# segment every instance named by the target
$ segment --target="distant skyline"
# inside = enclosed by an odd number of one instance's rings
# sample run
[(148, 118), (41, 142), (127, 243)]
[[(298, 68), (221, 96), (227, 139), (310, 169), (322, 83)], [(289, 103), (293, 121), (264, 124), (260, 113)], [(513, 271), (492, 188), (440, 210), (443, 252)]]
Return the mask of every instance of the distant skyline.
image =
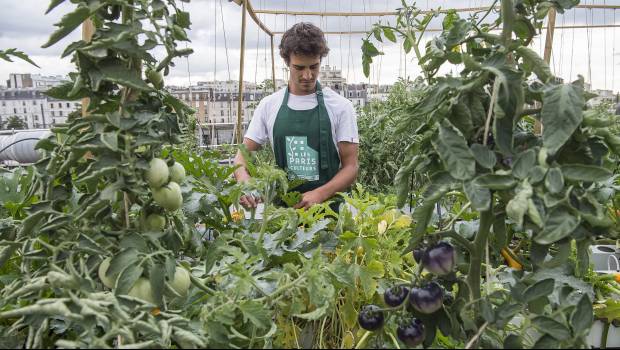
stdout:
[[(188, 33), (192, 42), (187, 44), (196, 52), (187, 59), (178, 59), (166, 80), (167, 85), (186, 85), (200, 81), (238, 79), (240, 51), (241, 8), (234, 3), (223, 0), (193, 0), (189, 3), (179, 2), (191, 15), (193, 28)], [(0, 23), (0, 49), (16, 48), (28, 54), (42, 69), (37, 68), (19, 60), (12, 63), (0, 61), (0, 81), (3, 86), (10, 73), (29, 73), (47, 75), (66, 75), (75, 69), (69, 58), (60, 60), (60, 54), (68, 44), (80, 38), (79, 29), (48, 50), (40, 48), (54, 28), (53, 24), (74, 7), (68, 2), (62, 4), (48, 15), (43, 15), (50, 1), (42, 0), (22, 0), (3, 2), (3, 17)], [(619, 28), (601, 29), (574, 29), (556, 30), (551, 65), (552, 72), (568, 81), (576, 79), (578, 74), (591, 81), (593, 89), (620, 90), (620, 37)], [(407, 65), (398, 45), (388, 43), (383, 46), (384, 55), (376, 57), (372, 67), (370, 80), (363, 77), (361, 63), (361, 35), (327, 35), (330, 53), (321, 64), (339, 67), (349, 83), (391, 84), (406, 73), (413, 79), (420, 73), (412, 54), (407, 55)], [(399, 0), (376, 1), (366, 0), (341, 0), (335, 1), (317, 0), (252, 0), (253, 8), (310, 11), (334, 11), (338, 12), (391, 11), (401, 6)], [(271, 78), (271, 61), (269, 39), (248, 16), (244, 81), (259, 82)], [(259, 14), (259, 18), (273, 31), (283, 31), (298, 21), (310, 21), (327, 31), (365, 30), (381, 19), (377, 17), (332, 17), (265, 15)], [(575, 9), (557, 17), (556, 25), (613, 24), (620, 21), (617, 11)], [(460, 0), (428, 1), (418, 0), (418, 6), (435, 8), (476, 7), (490, 5), (490, 0)], [(546, 31), (532, 42), (531, 48), (542, 54)], [(276, 79), (282, 79), (284, 66), (276, 48)], [(620, 5), (620, 0), (590, 0), (581, 4)], [(277, 34), (274, 40), (277, 47), (281, 36)], [(385, 17), (380, 20), (394, 22), (394, 18)], [(458, 73), (457, 67), (452, 67), (452, 73)], [(430, 33), (425, 38), (430, 38), (438, 33)], [(378, 48), (382, 50), (382, 43), (377, 43)], [(225, 30), (221, 30), (223, 17)], [(430, 27), (440, 27), (437, 22)]]

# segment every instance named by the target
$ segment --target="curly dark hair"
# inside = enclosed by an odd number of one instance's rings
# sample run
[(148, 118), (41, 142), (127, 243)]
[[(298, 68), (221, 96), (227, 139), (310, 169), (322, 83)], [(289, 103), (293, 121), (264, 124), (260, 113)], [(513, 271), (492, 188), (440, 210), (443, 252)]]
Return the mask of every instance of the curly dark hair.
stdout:
[(308, 56), (319, 56), (322, 58), (328, 55), (329, 50), (323, 31), (319, 28), (311, 23), (307, 22), (301, 22), (296, 24), (284, 33), (279, 46), (280, 54), (287, 64), (290, 62), (290, 54)]

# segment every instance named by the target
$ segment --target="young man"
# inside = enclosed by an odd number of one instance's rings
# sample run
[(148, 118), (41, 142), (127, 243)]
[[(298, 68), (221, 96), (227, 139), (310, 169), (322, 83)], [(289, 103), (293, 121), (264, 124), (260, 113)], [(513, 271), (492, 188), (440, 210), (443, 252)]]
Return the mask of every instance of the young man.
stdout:
[[(303, 193), (303, 198), (294, 208), (308, 208), (312, 205), (326, 201), (333, 197), (336, 193), (344, 191), (355, 181), (358, 171), (358, 135), (355, 110), (351, 102), (328, 88), (323, 88), (317, 80), (322, 58), (328, 54), (329, 50), (322, 31), (312, 24), (302, 22), (295, 25), (284, 34), (279, 47), (281, 56), (289, 68), (290, 74), (288, 86), (261, 100), (251, 121), (243, 142), (249, 151), (259, 150), (265, 143), (270, 142), (273, 148), (277, 165), (286, 171), (291, 179), (296, 177), (309, 181), (296, 189)], [(250, 179), (243, 156), (238, 152), (235, 158), (235, 164), (240, 166), (235, 172), (236, 181), (244, 182)], [(250, 196), (243, 196), (240, 203), (247, 207), (255, 207), (260, 199)]]

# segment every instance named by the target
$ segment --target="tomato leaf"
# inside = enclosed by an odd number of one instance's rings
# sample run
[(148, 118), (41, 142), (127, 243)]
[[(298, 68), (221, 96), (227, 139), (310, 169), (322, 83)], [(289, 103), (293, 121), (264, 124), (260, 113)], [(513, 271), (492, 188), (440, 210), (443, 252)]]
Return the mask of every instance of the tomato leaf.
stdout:
[(449, 122), (445, 121), (445, 123), (439, 127), (439, 136), (433, 140), (433, 145), (453, 178), (460, 180), (467, 180), (472, 178), (475, 174), (475, 159), (467, 144), (467, 142), (459, 130), (453, 127)]
[(544, 229), (535, 236), (534, 239), (537, 243), (545, 245), (546, 244), (550, 244), (558, 241), (568, 236), (576, 229), (580, 222), (580, 217), (571, 212), (563, 206), (554, 208), (551, 212), (548, 213), (547, 218), (544, 224)]
[(583, 89), (582, 85), (572, 83), (553, 86), (545, 91), (543, 97), (543, 105), (541, 113), (544, 127), (543, 132), (543, 145), (548, 151), (550, 155), (554, 154), (566, 143), (582, 121), (583, 117), (582, 109), (585, 103), (583, 95)]

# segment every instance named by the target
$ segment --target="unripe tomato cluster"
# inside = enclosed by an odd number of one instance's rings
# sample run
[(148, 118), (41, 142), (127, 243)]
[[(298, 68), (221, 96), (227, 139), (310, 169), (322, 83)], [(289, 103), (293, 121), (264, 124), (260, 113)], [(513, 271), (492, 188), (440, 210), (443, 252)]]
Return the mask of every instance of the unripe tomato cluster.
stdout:
[[(388, 308), (382, 309), (376, 305), (367, 305), (363, 306), (358, 316), (358, 323), (364, 330), (375, 331), (380, 329), (385, 324), (385, 311), (398, 311), (394, 308), (402, 307), (405, 311), (411, 308), (420, 314), (430, 315), (440, 310), (446, 302), (447, 295), (442, 287), (435, 281), (428, 282), (415, 282), (408, 285), (406, 284), (395, 285), (384, 292), (383, 299)], [(440, 242), (425, 249), (417, 249), (413, 251), (414, 259), (433, 275), (440, 277), (450, 274), (454, 270), (456, 263), (456, 253), (454, 247), (446, 242)], [(407, 317), (397, 328), (397, 337), (405, 344), (410, 347), (414, 347), (422, 343), (425, 339), (425, 328), (423, 323), (420, 319), (413, 317)]]
[(145, 179), (151, 188), (154, 201), (163, 208), (168, 211), (177, 211), (182, 205), (183, 200), (179, 183), (183, 182), (185, 178), (185, 168), (180, 164), (175, 162), (169, 167), (165, 161), (159, 158), (153, 158), (149, 164), (149, 168), (145, 174)]
[[(174, 292), (168, 295), (172, 297), (176, 294), (182, 297), (186, 295), (191, 283), (189, 272), (183, 268), (177, 266), (175, 270), (174, 278), (170, 281), (168, 283)], [(152, 293), (151, 284), (149, 280), (144, 277), (140, 277), (129, 290), (127, 294), (136, 298), (140, 299), (156, 305), (156, 300)], [(111, 259), (109, 256), (100, 263), (98, 271), (99, 278), (106, 287), (111, 289), (115, 288), (116, 280), (117, 276), (108, 276), (107, 273), (110, 265)]]

